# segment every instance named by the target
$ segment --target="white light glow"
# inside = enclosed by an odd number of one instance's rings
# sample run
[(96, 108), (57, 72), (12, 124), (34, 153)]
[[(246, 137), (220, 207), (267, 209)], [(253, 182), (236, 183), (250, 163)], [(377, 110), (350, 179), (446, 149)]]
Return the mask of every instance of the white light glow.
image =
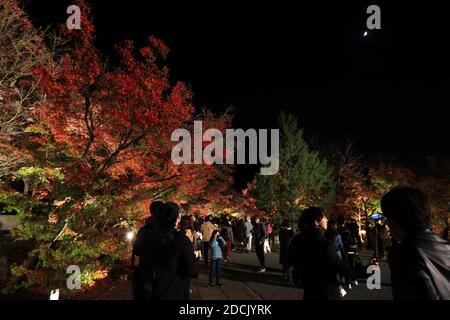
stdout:
[(368, 34), (368, 32), (366, 30), (363, 35), (364, 35), (365, 38)]
[(134, 233), (130, 231), (129, 231), (126, 236), (128, 240), (132, 240), (134, 237)]
[(57, 290), (51, 290), (50, 296), (50, 300), (59, 300), (59, 289), (55, 289)]

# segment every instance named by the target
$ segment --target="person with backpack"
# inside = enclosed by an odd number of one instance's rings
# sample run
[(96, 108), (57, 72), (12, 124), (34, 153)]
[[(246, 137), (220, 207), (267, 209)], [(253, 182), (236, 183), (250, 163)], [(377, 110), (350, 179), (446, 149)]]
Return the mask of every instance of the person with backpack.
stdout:
[(381, 200), (381, 207), (393, 239), (392, 245), (388, 250), (388, 262), (390, 267), (392, 290), (394, 299), (409, 300), (450, 300), (450, 243), (431, 232), (430, 204), (426, 195), (420, 189), (408, 187), (398, 187), (388, 192)]
[(211, 263), (209, 275), (209, 287), (213, 286), (212, 280), (215, 275), (216, 281), (216, 285), (221, 287), (222, 285), (220, 282), (220, 269), (222, 257), (222, 248), (226, 246), (226, 242), (220, 235), (218, 230), (214, 230), (212, 234), (210, 239), (211, 259)]
[(188, 286), (190, 279), (198, 276), (199, 268), (194, 253), (192, 241), (184, 234), (184, 230), (180, 232), (174, 229), (179, 216), (178, 205), (174, 203), (166, 203), (157, 218), (159, 228), (146, 234), (142, 242), (140, 264), (141, 268), (147, 276), (144, 285), (146, 289), (145, 292), (144, 300), (188, 300), (190, 297), (190, 289)]

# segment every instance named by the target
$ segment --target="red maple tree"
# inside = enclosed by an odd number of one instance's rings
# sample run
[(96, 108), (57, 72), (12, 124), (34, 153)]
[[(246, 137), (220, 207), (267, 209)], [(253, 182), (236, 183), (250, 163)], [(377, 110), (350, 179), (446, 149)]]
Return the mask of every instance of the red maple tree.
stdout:
[[(90, 20), (90, 8), (82, 1), (76, 1), (82, 10), (81, 30), (62, 28), (63, 46), (53, 60), (34, 69), (34, 74), (39, 80), (39, 88), (46, 98), (37, 105), (34, 111), (35, 122), (32, 126), (29, 149), (34, 153), (35, 167), (23, 173), (34, 177), (36, 184), (34, 195), (41, 194), (40, 200), (48, 205), (38, 219), (34, 216), (24, 215), (24, 222), (16, 231), (18, 237), (39, 239), (34, 252), (48, 281), (52, 269), (59, 275), (56, 282), (66, 278), (65, 268), (74, 263), (88, 271), (82, 282), (87, 284), (106, 275), (105, 271), (126, 254), (128, 248), (124, 235), (127, 230), (136, 229), (138, 221), (148, 214), (148, 202), (157, 199), (177, 201), (188, 197), (194, 199), (203, 194), (213, 182), (224, 189), (230, 184), (229, 171), (215, 165), (175, 165), (171, 160), (171, 151), (175, 143), (170, 140), (173, 131), (178, 128), (189, 128), (193, 120), (202, 120), (204, 128), (216, 128), (224, 132), (231, 120), (228, 114), (218, 116), (207, 111), (197, 114), (191, 99), (193, 94), (184, 83), (170, 81), (168, 68), (161, 65), (169, 53), (168, 47), (159, 39), (150, 36), (145, 46), (137, 48), (131, 40), (115, 47), (119, 63), (109, 67), (94, 44), (95, 27)], [(16, 274), (30, 275), (30, 270), (22, 266), (15, 269)], [(214, 195), (210, 191), (210, 201), (214, 201)], [(35, 279), (43, 279), (39, 274)]]

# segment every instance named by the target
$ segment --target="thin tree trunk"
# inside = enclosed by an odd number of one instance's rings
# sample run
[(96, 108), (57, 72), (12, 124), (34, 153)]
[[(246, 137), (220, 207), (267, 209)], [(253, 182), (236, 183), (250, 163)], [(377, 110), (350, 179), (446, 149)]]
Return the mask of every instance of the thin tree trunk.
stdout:
[(29, 185), (26, 179), (23, 179), (24, 184), (24, 188), (23, 193), (24, 195), (28, 195), (29, 187)]

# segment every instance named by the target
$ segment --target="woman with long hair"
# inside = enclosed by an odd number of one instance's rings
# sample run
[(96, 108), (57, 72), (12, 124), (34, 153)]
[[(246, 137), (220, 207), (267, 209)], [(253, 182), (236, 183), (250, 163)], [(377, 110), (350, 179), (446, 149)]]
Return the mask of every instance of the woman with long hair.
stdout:
[(223, 286), (220, 282), (220, 266), (222, 258), (222, 248), (226, 246), (226, 242), (220, 235), (218, 230), (214, 230), (211, 236), (209, 243), (211, 251), (211, 263), (209, 275), (209, 287), (213, 287), (212, 279), (214, 275), (216, 279), (216, 286)]

